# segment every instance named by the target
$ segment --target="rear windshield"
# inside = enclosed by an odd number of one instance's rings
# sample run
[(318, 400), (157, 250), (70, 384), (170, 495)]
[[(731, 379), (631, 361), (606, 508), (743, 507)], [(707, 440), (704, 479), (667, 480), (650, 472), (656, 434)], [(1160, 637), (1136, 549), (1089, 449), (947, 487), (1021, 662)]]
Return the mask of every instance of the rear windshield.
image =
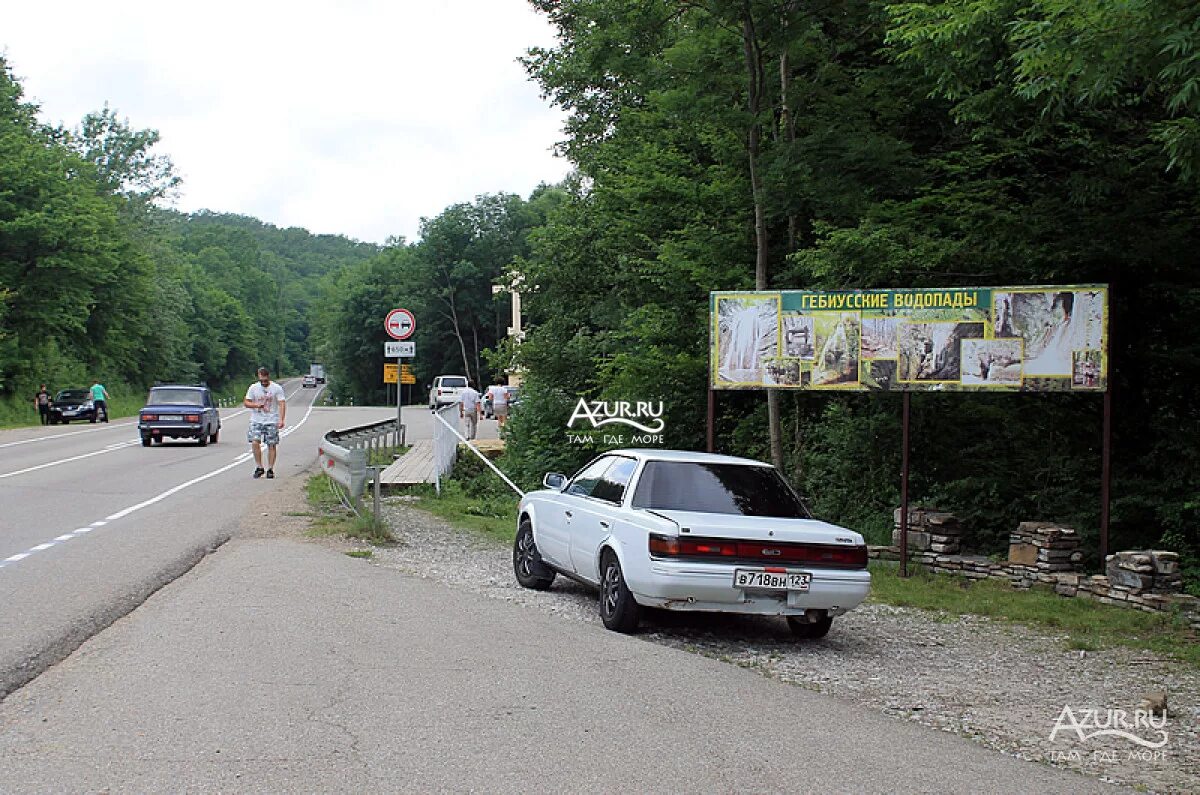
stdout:
[(632, 501), (632, 507), (665, 510), (674, 510), (736, 515), (791, 518), (811, 518), (802, 503), (774, 469), (764, 466), (687, 462), (653, 461), (646, 464)]
[(91, 400), (91, 395), (90, 391), (84, 390), (68, 390), (59, 392), (55, 399), (56, 402), (78, 401)]
[(467, 382), (465, 377), (443, 377), (440, 383), (441, 388), (462, 388), (467, 386)]
[(148, 404), (169, 404), (203, 406), (202, 392), (198, 390), (188, 389), (156, 388), (151, 390), (147, 400)]

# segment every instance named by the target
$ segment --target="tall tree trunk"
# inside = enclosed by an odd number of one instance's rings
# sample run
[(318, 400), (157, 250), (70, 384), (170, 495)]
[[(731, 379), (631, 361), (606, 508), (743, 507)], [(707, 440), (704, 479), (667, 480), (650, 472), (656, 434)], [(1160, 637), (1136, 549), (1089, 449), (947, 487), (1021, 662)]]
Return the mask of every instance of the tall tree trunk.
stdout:
[(482, 389), (484, 386), (482, 378), (482, 372), (480, 362), (480, 352), (478, 332), (478, 328), (477, 324), (472, 324), (473, 350), (475, 365), (475, 372), (476, 378), (475, 382), (478, 388)]
[[(788, 1), (781, 10), (781, 25), (783, 32), (779, 65), (780, 89), (780, 102), (781, 106), (780, 121), (782, 136), (789, 157), (794, 156), (795, 138), (795, 124), (789, 102), (789, 97), (791, 78), (788, 48), (789, 42), (788, 33), (790, 14), (794, 9), (794, 2)], [(787, 255), (796, 251), (798, 220), (794, 212), (789, 211), (787, 218)]]
[(446, 280), (446, 297), (438, 296), (449, 309), (447, 316), (450, 320), (459, 345), (463, 363), (463, 373), (469, 380), (471, 376), (469, 359), (454, 298), (454, 289), (448, 273), (443, 268), (439, 268)]
[[(747, 140), (747, 151), (754, 207), (756, 251), (755, 274), (755, 290), (765, 290), (768, 286), (768, 266), (769, 248), (765, 212), (765, 200), (759, 161), (761, 146), (761, 125), (760, 118), (763, 88), (765, 83), (762, 54), (756, 38), (750, 3), (746, 0), (743, 6), (743, 43), (748, 79), (748, 109), (751, 116)], [(768, 426), (772, 463), (778, 468), (782, 468), (783, 462), (782, 432), (780, 418), (779, 393), (775, 390), (768, 389), (767, 395), (768, 409)]]

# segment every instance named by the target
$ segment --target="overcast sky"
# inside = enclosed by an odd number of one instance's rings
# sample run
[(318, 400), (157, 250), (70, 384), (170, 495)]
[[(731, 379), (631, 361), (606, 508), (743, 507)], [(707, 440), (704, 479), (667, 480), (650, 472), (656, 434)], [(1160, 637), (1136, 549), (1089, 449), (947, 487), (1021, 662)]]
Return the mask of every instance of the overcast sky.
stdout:
[(157, 128), (163, 139), (155, 151), (170, 156), (184, 182), (177, 210), (207, 209), (251, 215), (279, 226), (293, 226), (380, 243), (392, 234), (417, 239), (419, 220), (483, 193), (510, 192), (526, 197), (540, 182), (557, 182), (569, 167), (550, 150), (562, 136), (562, 115), (543, 100), (516, 60), (529, 47), (554, 43), (550, 25), (523, 0), (357, 0), (341, 1), (211, 0), (200, 5), (157, 2), (67, 2), (7, 3), (0, 22), (0, 46), (29, 100), (41, 105), (43, 120), (71, 127), (107, 102), (136, 129)]

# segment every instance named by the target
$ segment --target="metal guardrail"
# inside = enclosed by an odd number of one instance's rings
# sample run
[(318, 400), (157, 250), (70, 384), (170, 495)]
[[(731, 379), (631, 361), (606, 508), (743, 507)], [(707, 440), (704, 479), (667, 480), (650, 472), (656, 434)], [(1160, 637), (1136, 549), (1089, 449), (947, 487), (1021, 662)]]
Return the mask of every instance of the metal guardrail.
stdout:
[(362, 426), (341, 430), (335, 430), (327, 432), (317, 451), (323, 472), (346, 488), (351, 498), (357, 500), (362, 494), (368, 479), (368, 469), (367, 462), (371, 451), (388, 447), (398, 447), (404, 445), (407, 429), (402, 425), (398, 427), (395, 418)]

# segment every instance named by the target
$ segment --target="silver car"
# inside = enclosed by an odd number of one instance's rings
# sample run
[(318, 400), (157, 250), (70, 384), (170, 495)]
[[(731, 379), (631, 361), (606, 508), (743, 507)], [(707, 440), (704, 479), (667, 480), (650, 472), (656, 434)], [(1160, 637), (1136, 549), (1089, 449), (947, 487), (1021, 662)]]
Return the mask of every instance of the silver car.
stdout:
[(682, 451), (631, 449), (611, 451), (595, 459), (569, 479), (557, 472), (545, 475), (544, 489), (528, 493), (520, 502), (513, 555), (516, 580), (526, 588), (546, 589), (560, 574), (600, 588), (600, 616), (608, 629), (630, 633), (637, 628), (642, 607), (783, 616), (796, 637), (817, 639), (828, 633), (833, 619), (859, 605), (868, 595), (870, 583), (865, 542), (859, 533), (812, 518), (785, 480), (768, 464), (743, 458)]

